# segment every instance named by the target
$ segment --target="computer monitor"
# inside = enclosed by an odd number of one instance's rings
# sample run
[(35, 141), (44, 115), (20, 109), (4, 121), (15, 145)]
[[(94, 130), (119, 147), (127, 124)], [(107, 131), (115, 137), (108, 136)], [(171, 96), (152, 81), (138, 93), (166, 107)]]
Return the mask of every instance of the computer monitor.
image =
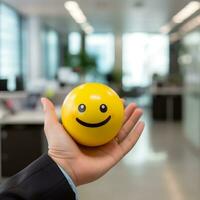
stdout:
[(8, 91), (7, 82), (9, 81), (6, 79), (0, 79), (0, 91)]

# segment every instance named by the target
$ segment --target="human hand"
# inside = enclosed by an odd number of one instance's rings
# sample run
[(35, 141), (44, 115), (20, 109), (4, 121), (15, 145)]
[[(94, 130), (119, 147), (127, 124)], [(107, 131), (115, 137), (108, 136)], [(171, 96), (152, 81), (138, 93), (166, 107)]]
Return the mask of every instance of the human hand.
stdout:
[(125, 119), (123, 125), (118, 134), (117, 137), (110, 142), (102, 146), (96, 147), (87, 147), (77, 144), (67, 132), (64, 128), (59, 122), (56, 115), (54, 105), (46, 97), (41, 99), (45, 116), (44, 128), (45, 134), (47, 138), (48, 144), (48, 155), (60, 166), (65, 170), (72, 179), (77, 186), (93, 181), (97, 179), (103, 175), (127, 154), (133, 147), (136, 143), (140, 136), (144, 128), (144, 123), (138, 120), (142, 114), (142, 110), (138, 108), (134, 103), (128, 105), (125, 110)]

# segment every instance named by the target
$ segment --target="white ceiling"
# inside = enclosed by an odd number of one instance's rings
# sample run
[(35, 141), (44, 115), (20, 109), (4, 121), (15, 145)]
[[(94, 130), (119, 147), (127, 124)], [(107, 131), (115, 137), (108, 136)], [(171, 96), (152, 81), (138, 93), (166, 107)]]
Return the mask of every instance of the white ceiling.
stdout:
[[(191, 0), (77, 0), (91, 25), (93, 26), (96, 32), (105, 32), (109, 31), (118, 32), (132, 32), (136, 31), (153, 32), (158, 32), (161, 26), (168, 22), (174, 14), (175, 14), (187, 4)], [(64, 7), (64, 0), (3, 0), (7, 3), (26, 15), (34, 15), (38, 16), (48, 24), (53, 27), (60, 31), (64, 32), (77, 30), (79, 26), (77, 26)]]

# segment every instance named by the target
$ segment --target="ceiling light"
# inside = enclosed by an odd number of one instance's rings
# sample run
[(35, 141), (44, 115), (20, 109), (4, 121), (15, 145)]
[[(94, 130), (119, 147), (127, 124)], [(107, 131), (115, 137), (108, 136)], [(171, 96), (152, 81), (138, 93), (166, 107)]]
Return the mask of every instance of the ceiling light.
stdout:
[(81, 24), (82, 29), (83, 29), (86, 34), (90, 34), (94, 32), (94, 28), (88, 23), (83, 23), (85, 24)]
[(160, 28), (160, 32), (164, 34), (168, 34), (172, 29), (174, 27), (174, 23), (170, 22), (169, 23), (165, 25)]
[(185, 33), (189, 32), (193, 30), (199, 26), (200, 24), (200, 15), (196, 17), (181, 27), (180, 30)]
[(178, 32), (177, 33), (173, 33), (169, 35), (171, 36), (169, 37), (170, 39), (170, 43), (174, 43), (179, 40), (180, 40), (181, 37), (180, 36)]
[(82, 24), (80, 23), (85, 23), (87, 20), (85, 16), (81, 10), (76, 10), (74, 11), (70, 11), (71, 16), (72, 16), (77, 23)]
[(67, 3), (66, 1), (64, 5), (67, 10), (77, 10), (75, 9), (79, 8), (79, 6), (77, 2), (73, 1), (67, 1)]
[(85, 16), (79, 6), (77, 2), (73, 1), (66, 1), (64, 5), (67, 10), (68, 10), (70, 14), (76, 22), (77, 23), (85, 23), (87, 20)]
[(94, 32), (94, 28), (91, 26), (89, 26), (84, 29), (86, 30), (84, 30), (86, 34), (90, 34)]
[(87, 18), (86, 17), (80, 8), (77, 2), (75, 1), (69, 1), (65, 2), (64, 6), (68, 11), (72, 17), (75, 21), (77, 23), (81, 25), (81, 27), (86, 34), (89, 34), (93, 32), (94, 30), (94, 28), (87, 22)]
[(188, 18), (198, 10), (200, 9), (200, 2), (196, 1), (193, 1), (191, 2), (185, 6), (182, 10), (173, 17), (173, 22), (177, 23), (181, 23)]

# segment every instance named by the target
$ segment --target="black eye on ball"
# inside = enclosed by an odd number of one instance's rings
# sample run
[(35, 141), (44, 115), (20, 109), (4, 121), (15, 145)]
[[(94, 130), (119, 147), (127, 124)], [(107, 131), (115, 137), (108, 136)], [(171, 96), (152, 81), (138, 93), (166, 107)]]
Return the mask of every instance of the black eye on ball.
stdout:
[(105, 104), (101, 104), (100, 107), (100, 111), (103, 112), (103, 113), (107, 111), (107, 106)]
[(84, 104), (80, 104), (78, 107), (78, 109), (80, 112), (84, 112), (86, 110), (86, 106)]

